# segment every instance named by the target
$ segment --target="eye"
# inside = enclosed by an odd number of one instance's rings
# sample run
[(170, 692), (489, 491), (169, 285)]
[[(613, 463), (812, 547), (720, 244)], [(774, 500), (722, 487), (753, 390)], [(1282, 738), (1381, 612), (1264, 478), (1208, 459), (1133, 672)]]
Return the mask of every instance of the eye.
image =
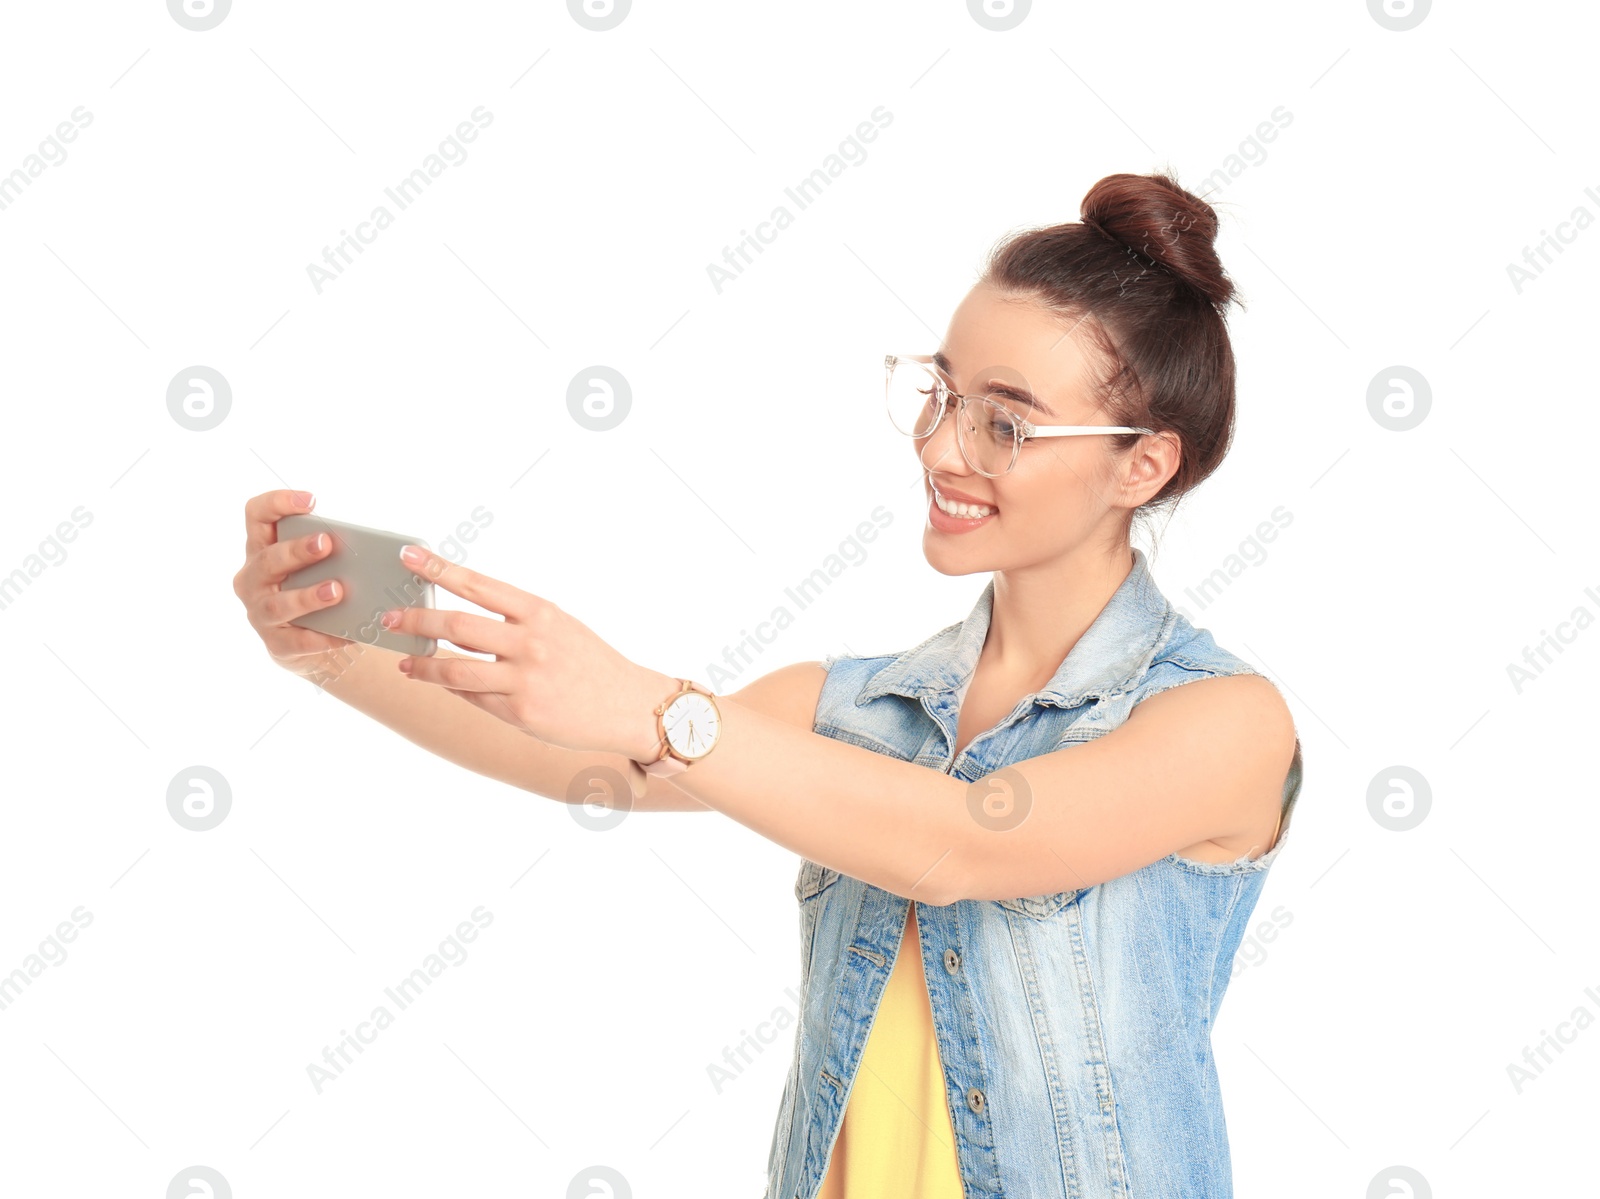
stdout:
[(988, 414), (987, 423), (990, 432), (997, 438), (1009, 438), (1014, 436), (1018, 428), (1017, 423), (1012, 416), (1002, 411), (990, 409)]

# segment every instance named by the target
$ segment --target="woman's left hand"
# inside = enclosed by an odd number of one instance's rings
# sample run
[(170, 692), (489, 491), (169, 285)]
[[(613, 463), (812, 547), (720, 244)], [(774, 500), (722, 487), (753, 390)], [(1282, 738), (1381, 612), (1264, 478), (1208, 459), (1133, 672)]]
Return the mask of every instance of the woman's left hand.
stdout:
[(410, 607), (386, 611), (383, 625), (392, 630), (448, 641), (466, 651), (494, 655), (494, 661), (416, 655), (402, 659), (398, 667), (412, 679), (436, 684), (539, 739), (569, 749), (620, 753), (635, 760), (648, 761), (660, 754), (653, 709), (677, 690), (677, 679), (639, 666), (616, 651), (588, 627), (550, 601), (444, 559), (419, 547), (407, 547), (401, 559), (422, 577), (480, 607), (505, 617), (503, 621), (461, 611)]

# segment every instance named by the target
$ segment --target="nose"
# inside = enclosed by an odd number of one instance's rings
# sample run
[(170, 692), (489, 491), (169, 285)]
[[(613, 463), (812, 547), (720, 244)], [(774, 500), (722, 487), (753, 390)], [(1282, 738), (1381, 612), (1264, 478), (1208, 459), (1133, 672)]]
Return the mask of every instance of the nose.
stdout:
[(959, 475), (971, 474), (971, 469), (960, 449), (955, 426), (961, 415), (958, 410), (946, 414), (930, 436), (923, 440), (919, 448), (919, 460), (925, 471)]

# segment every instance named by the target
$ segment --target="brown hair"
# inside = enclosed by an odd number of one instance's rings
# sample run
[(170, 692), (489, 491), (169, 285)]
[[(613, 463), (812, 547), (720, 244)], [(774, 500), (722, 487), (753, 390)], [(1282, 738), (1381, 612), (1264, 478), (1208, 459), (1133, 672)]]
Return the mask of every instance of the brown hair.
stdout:
[[(1235, 406), (1235, 365), (1222, 311), (1237, 295), (1213, 248), (1219, 221), (1212, 207), (1164, 173), (1138, 175), (1122, 173), (1105, 176), (1090, 189), (1080, 205), (1082, 221), (1028, 230), (1006, 237), (990, 254), (981, 280), (1040, 303), (1071, 321), (1080, 321), (1101, 353), (1103, 369), (1096, 372), (1096, 400), (1114, 423), (1174, 432), (1181, 441), (1181, 461), (1174, 475), (1140, 510), (1172, 504), (1207, 478), (1221, 462), (1232, 440)], [(1111, 439), (1118, 451), (1132, 446), (1139, 435), (1127, 434)]]

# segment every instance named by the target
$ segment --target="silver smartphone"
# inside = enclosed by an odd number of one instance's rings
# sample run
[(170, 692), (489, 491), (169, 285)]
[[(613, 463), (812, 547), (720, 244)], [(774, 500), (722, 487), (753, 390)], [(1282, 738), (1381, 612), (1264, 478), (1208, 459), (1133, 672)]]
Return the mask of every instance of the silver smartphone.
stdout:
[(279, 542), (320, 532), (329, 533), (333, 547), (324, 557), (287, 576), (281, 585), (285, 590), (315, 585), (330, 578), (341, 583), (344, 593), (339, 602), (289, 621), (293, 625), (415, 656), (432, 656), (436, 650), (436, 639), (384, 629), (380, 620), (382, 613), (393, 608), (434, 608), (434, 584), (417, 574), (399, 558), (399, 549), (406, 544), (432, 549), (425, 540), (309, 514), (283, 516), (275, 523)]

